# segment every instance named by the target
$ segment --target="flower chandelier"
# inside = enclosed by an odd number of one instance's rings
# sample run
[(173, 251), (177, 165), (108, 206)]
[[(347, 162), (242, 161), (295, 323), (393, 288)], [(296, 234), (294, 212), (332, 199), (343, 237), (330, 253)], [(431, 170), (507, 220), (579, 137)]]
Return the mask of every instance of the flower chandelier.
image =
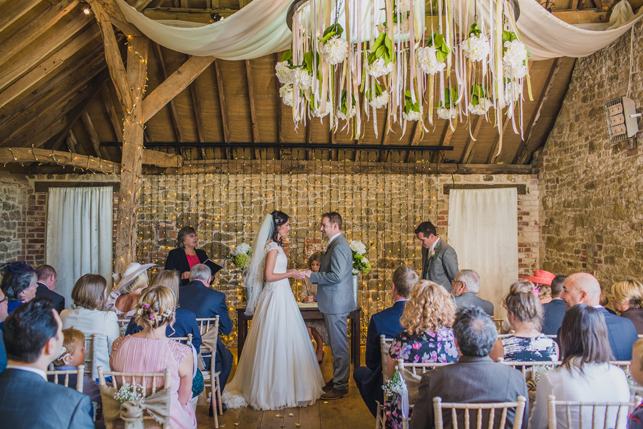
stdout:
[[(293, 33), (292, 48), (283, 54), (276, 66), (276, 74), (281, 84), (280, 95), (284, 103), (292, 108), (295, 128), (313, 119), (329, 117), (329, 127), (334, 133), (341, 127), (355, 139), (363, 136), (366, 122), (371, 119), (377, 137), (377, 109), (386, 109), (387, 131), (395, 122), (400, 124), (404, 136), (408, 122), (416, 122), (423, 132), (429, 132), (428, 124), (434, 125), (437, 120), (446, 120), (454, 131), (458, 123), (469, 122), (473, 115), (483, 116), (497, 128), (499, 135), (498, 155), (502, 148), (502, 126), (504, 115), (512, 121), (514, 132), (522, 134), (522, 102), (524, 98), (523, 85), (525, 81), (531, 99), (528, 65), (529, 51), (520, 39), (509, 0), (427, 0), (426, 5), (438, 16), (425, 23), (425, 0), (301, 0), (293, 4), (291, 29)], [(478, 9), (483, 18), (478, 20)]]

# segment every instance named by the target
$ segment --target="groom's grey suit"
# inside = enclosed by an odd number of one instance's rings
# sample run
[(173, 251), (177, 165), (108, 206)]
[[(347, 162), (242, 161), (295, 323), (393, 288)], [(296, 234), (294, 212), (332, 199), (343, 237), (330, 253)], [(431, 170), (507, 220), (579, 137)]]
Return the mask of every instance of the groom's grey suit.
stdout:
[(317, 298), (319, 310), (324, 314), (333, 358), (334, 373), (333, 377), (334, 389), (348, 389), (348, 384), (350, 373), (350, 355), (347, 331), (347, 318), (350, 312), (356, 309), (356, 305), (352, 291), (352, 252), (350, 246), (345, 238), (340, 233), (328, 246), (327, 250), (322, 259), (319, 273), (311, 273), (310, 282), (317, 285)]

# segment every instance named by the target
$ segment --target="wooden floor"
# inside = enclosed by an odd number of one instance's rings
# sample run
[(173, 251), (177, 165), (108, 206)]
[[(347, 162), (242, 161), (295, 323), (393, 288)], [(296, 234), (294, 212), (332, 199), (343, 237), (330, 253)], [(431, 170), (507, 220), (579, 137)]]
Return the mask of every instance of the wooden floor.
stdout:
[[(317, 401), (313, 406), (272, 411), (257, 411), (250, 408), (232, 409), (225, 412), (223, 416), (219, 416), (219, 428), (238, 429), (326, 429), (373, 429), (375, 420), (362, 401), (352, 377), (353, 366), (351, 364), (351, 375), (348, 396), (334, 401)], [(214, 427), (213, 418), (208, 416), (208, 407), (204, 405), (197, 407), (197, 413), (198, 429)], [(325, 380), (332, 379), (332, 357), (330, 349), (326, 346), (324, 360), (321, 367)], [(231, 379), (236, 369), (236, 350), (232, 350), (235, 357), (235, 362)], [(361, 355), (363, 360), (364, 353), (363, 349)]]

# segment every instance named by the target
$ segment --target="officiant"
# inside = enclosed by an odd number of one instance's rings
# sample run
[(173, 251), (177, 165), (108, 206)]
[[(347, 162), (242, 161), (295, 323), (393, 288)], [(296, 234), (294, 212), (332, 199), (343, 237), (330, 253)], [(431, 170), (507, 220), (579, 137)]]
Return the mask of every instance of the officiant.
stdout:
[(166, 259), (165, 270), (174, 270), (178, 271), (181, 277), (181, 285), (184, 286), (189, 282), (190, 269), (195, 265), (200, 264), (205, 264), (210, 267), (213, 277), (222, 267), (210, 261), (205, 251), (197, 248), (198, 240), (195, 229), (190, 226), (187, 226), (180, 229), (177, 239), (177, 248), (170, 251)]

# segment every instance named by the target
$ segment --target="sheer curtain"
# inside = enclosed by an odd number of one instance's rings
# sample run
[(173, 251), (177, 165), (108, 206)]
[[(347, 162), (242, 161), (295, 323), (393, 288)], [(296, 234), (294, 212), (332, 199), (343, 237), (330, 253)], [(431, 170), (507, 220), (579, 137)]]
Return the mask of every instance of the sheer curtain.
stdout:
[(449, 204), (448, 233), (449, 243), (456, 250), (460, 269), (474, 269), (481, 277), (481, 287), (478, 296), (494, 303), (496, 317), (504, 317), (505, 312), (501, 304), (510, 284), (518, 279), (517, 194), (516, 188), (503, 188), (501, 189), (469, 190), (451, 190)]
[(100, 274), (107, 279), (109, 289), (111, 282), (113, 255), (112, 251), (113, 229), (113, 187), (86, 187), (84, 188), (53, 188), (49, 190), (48, 203), (46, 245), (46, 263), (54, 267), (58, 275), (57, 292), (65, 297), (67, 308), (72, 303), (71, 294), (74, 283), (83, 275), (89, 273)]

